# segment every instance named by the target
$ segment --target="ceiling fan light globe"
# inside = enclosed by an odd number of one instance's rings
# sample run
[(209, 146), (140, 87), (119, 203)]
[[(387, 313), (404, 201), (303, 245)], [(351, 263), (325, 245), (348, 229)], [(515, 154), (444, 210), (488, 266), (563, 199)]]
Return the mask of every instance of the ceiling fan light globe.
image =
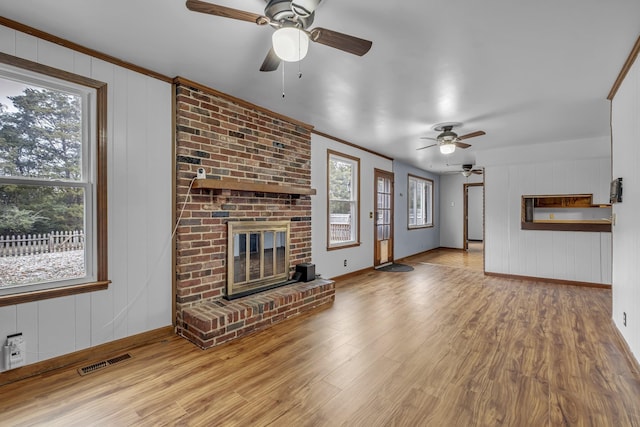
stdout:
[(296, 62), (302, 60), (308, 52), (309, 38), (306, 32), (294, 27), (284, 27), (276, 30), (272, 36), (272, 43), (274, 51), (281, 60), (288, 62)]
[(441, 144), (439, 147), (441, 153), (445, 155), (452, 154), (455, 150), (456, 146), (452, 143), (444, 143), (446, 144)]
[(469, 170), (465, 170), (461, 172), (464, 177), (468, 177), (473, 173)]

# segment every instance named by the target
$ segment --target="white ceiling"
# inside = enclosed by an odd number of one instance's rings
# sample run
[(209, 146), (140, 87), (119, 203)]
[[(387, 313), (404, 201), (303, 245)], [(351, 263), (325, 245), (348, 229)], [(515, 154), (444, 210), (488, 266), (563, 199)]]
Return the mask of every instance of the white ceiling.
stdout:
[[(317, 130), (424, 169), (440, 172), (453, 169), (445, 164), (473, 163), (477, 154), (486, 149), (607, 137), (609, 133), (609, 102), (605, 99), (640, 32), (640, 0), (444, 0), (420, 1), (323, 0), (317, 10), (313, 27), (323, 27), (373, 41), (372, 50), (361, 58), (314, 42), (302, 63), (285, 65), (284, 84), (286, 97), (282, 99), (283, 79), (282, 68), (266, 74), (258, 70), (270, 46), (271, 29), (240, 21), (188, 11), (183, 0), (0, 0), (0, 15), (170, 77), (181, 76), (315, 126)], [(487, 135), (464, 141), (474, 146), (445, 158), (436, 148), (415, 151), (430, 142), (418, 138), (437, 135), (431, 128), (440, 122), (464, 122), (455, 132), (462, 134), (484, 129)], [(214, 3), (263, 15), (264, 4), (262, 0), (210, 0)]]

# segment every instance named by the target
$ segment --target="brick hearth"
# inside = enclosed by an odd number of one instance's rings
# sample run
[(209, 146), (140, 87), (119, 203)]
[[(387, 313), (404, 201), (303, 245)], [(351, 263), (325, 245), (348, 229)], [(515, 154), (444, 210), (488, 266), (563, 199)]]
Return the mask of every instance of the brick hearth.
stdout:
[(202, 348), (206, 349), (257, 331), (272, 325), (278, 322), (316, 307), (333, 302), (335, 297), (335, 283), (329, 280), (317, 279), (310, 282), (293, 284), (257, 294), (230, 301), (222, 299), (202, 303), (183, 310), (183, 327), (180, 334)]

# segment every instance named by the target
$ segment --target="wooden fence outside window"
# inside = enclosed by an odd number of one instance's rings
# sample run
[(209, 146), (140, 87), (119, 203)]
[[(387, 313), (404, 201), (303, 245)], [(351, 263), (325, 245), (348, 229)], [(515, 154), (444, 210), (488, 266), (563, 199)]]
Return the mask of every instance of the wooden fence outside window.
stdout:
[(43, 234), (14, 235), (4, 236), (0, 235), (0, 257), (19, 256), (33, 255), (47, 253), (72, 251), (84, 249), (85, 236), (83, 231), (78, 230), (74, 231), (60, 231)]

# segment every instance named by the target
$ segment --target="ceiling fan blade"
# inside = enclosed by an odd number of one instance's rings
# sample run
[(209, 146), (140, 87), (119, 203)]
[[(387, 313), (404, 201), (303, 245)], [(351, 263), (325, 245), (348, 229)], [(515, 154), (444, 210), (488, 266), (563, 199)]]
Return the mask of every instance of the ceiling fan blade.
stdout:
[(272, 46), (264, 60), (260, 69), (260, 71), (264, 72), (268, 72), (277, 70), (280, 64), (281, 60), (276, 54)]
[(433, 144), (431, 145), (426, 146), (418, 148), (417, 149), (417, 150), (421, 150), (435, 146), (439, 145), (437, 144)]
[(462, 140), (474, 137), (481, 136), (487, 134), (483, 131), (477, 131), (467, 134), (463, 135), (458, 137), (459, 140)]
[(484, 172), (481, 170), (473, 170), (471, 171), (473, 174), (477, 174), (480, 175)]
[(366, 40), (338, 32), (322, 28), (314, 28), (310, 33), (311, 40), (346, 52), (361, 56), (367, 53), (370, 49), (372, 45), (371, 41)]
[(217, 5), (198, 0), (186, 0), (186, 6), (190, 11), (205, 13), (218, 16), (256, 23), (262, 25), (267, 23), (270, 21), (267, 17), (257, 14), (227, 7), (225, 6)]
[(469, 144), (464, 143), (455, 141), (456, 142), (453, 142), (454, 145), (459, 148), (464, 149), (471, 147), (471, 145)]

